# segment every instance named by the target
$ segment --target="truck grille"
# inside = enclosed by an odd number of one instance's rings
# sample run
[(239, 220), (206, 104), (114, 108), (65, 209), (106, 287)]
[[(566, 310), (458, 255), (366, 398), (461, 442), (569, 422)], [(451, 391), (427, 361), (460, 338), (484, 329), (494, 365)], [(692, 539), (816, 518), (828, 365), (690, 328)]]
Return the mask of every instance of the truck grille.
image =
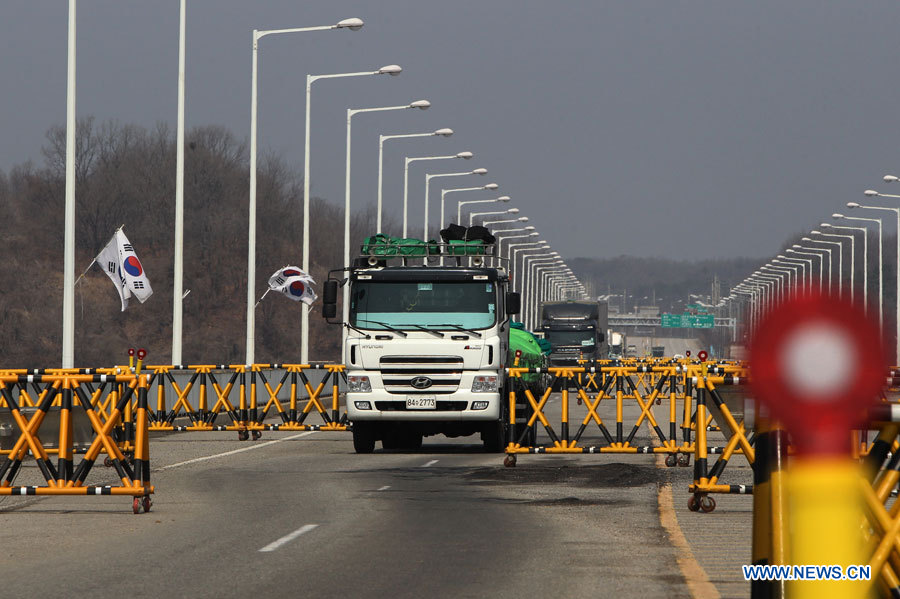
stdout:
[[(463, 358), (459, 356), (385, 356), (380, 359), (380, 369), (385, 390), (389, 393), (409, 395), (416, 394), (447, 394), (455, 392), (458, 388), (463, 368)], [(412, 385), (413, 380), (420, 377), (426, 377), (432, 381), (432, 386), (425, 388), (417, 388)]]

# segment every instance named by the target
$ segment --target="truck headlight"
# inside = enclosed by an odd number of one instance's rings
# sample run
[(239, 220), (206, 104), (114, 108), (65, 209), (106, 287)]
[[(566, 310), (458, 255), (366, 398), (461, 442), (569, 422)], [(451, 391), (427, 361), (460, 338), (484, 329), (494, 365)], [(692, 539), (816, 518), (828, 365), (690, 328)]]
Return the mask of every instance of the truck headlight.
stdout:
[(368, 376), (348, 376), (347, 380), (348, 382), (348, 392), (371, 392), (371, 385)]
[(498, 377), (495, 375), (479, 375), (474, 377), (472, 388), (472, 392), (496, 392), (498, 388)]

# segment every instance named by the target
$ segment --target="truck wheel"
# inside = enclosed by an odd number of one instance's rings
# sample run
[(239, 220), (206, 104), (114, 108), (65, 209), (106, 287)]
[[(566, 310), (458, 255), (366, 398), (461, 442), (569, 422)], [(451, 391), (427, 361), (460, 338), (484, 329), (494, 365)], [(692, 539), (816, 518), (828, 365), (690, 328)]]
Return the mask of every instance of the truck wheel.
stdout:
[(423, 441), (423, 436), (421, 433), (414, 431), (409, 431), (404, 435), (403, 444), (403, 448), (411, 450), (417, 450), (421, 449)]
[(368, 423), (357, 422), (353, 424), (352, 434), (353, 436), (353, 443), (355, 451), (360, 454), (368, 454), (373, 452), (375, 447), (375, 427)]
[(482, 433), (483, 446), (485, 451), (489, 453), (499, 453), (503, 451), (505, 447), (504, 432), (505, 428), (502, 420), (489, 425)]

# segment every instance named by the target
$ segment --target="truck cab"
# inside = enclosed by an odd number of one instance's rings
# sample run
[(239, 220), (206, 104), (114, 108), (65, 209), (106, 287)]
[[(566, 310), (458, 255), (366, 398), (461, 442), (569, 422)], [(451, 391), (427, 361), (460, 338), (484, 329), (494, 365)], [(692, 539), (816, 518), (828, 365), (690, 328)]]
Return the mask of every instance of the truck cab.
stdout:
[[(484, 266), (484, 259), (463, 258), (469, 265), (429, 266), (388, 265), (386, 260), (359, 261), (340, 282), (349, 286), (349, 319), (343, 323), (348, 333), (344, 357), (347, 381), (346, 410), (353, 427), (354, 447), (358, 453), (370, 453), (379, 439), (385, 449), (417, 449), (425, 436), (442, 434), (451, 437), (479, 434), (487, 451), (503, 450), (507, 403), (504, 395), (508, 362), (511, 315), (519, 310), (519, 294), (508, 292), (509, 280), (506, 270), (496, 265)], [(332, 272), (323, 295), (323, 313), (334, 318), (337, 281)]]
[(606, 337), (607, 323), (607, 304), (599, 302), (567, 300), (569, 301), (546, 302), (541, 305), (541, 329), (552, 348), (549, 358), (550, 366), (577, 366), (580, 360), (595, 360), (606, 359), (610, 351)]

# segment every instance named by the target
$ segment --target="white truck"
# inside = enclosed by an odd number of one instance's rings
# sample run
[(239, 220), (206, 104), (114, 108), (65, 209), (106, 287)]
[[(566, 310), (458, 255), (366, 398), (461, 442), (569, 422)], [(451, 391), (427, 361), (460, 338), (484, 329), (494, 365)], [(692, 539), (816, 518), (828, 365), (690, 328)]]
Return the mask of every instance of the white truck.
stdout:
[(509, 275), (494, 257), (486, 256), (444, 258), (459, 264), (450, 266), (403, 265), (411, 259), (372, 257), (358, 259), (348, 272), (343, 269), (331, 272), (323, 290), (323, 314), (329, 322), (335, 323), (338, 284), (349, 285), (349, 319), (342, 323), (348, 334), (344, 356), (347, 379), (346, 405), (356, 453), (371, 453), (379, 439), (385, 449), (419, 449), (424, 436), (441, 434), (451, 437), (480, 434), (486, 451), (501, 451), (504, 446), (508, 407), (505, 370), (508, 366), (510, 319), (520, 308), (520, 295), (508, 291)]

